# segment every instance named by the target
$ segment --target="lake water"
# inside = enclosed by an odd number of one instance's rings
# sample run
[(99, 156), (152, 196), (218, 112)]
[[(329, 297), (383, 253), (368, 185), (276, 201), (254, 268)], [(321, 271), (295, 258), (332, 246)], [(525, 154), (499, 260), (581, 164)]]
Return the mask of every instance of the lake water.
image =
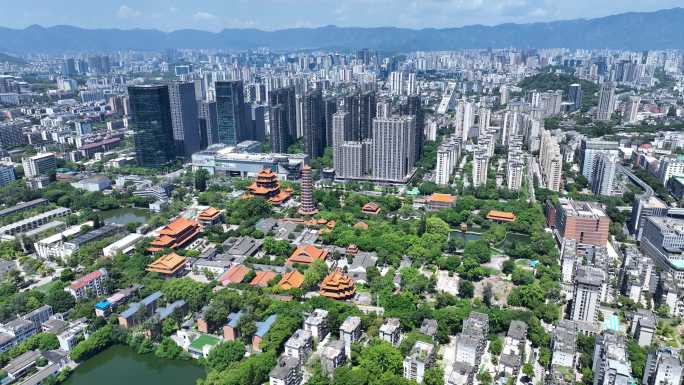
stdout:
[(205, 370), (193, 360), (187, 361), (172, 361), (159, 359), (152, 354), (142, 355), (136, 354), (129, 346), (117, 345), (106, 350), (79, 365), (63, 385), (194, 385), (198, 379), (206, 375)]
[(150, 216), (150, 212), (147, 209), (127, 207), (128, 208), (123, 208), (101, 211), (100, 214), (105, 222), (108, 224), (115, 224), (124, 225), (135, 222), (141, 223), (145, 223)]

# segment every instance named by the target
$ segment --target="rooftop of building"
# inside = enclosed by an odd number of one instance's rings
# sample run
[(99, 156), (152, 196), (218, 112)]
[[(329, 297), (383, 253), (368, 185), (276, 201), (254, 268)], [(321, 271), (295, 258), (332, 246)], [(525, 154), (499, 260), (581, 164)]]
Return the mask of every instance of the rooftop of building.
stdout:
[(105, 269), (103, 268), (94, 271), (74, 281), (70, 285), (70, 287), (75, 290), (81, 289), (89, 284), (93, 281), (107, 274)]
[(599, 204), (594, 202), (576, 201), (571, 199), (563, 198), (559, 198), (559, 204), (568, 217), (584, 217), (598, 219), (607, 216)]
[(152, 272), (156, 272), (166, 274), (174, 274), (185, 266), (187, 258), (179, 255), (175, 253), (170, 253), (159, 258), (147, 266), (146, 270)]

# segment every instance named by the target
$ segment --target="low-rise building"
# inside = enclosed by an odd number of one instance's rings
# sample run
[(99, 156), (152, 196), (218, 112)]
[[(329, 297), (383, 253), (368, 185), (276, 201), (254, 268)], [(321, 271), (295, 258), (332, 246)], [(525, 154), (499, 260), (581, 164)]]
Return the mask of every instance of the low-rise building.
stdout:
[(81, 318), (69, 323), (66, 327), (61, 333), (57, 334), (57, 338), (59, 342), (60, 349), (69, 353), (73, 347), (80, 341), (81, 341), (84, 336), (87, 337), (86, 333), (88, 325), (86, 318)]
[(71, 294), (76, 300), (92, 296), (102, 296), (108, 293), (105, 283), (109, 277), (106, 269), (102, 268), (90, 273), (74, 281), (68, 286), (64, 290)]
[(328, 334), (328, 311), (321, 309), (316, 309), (307, 316), (304, 322), (304, 329), (312, 334), (314, 340), (318, 341), (322, 341)]
[(276, 365), (269, 373), (269, 385), (299, 385), (302, 379), (302, 374), (300, 362), (296, 358), (285, 356), (281, 356)]
[(344, 341), (345, 347), (345, 351), (347, 355), (347, 358), (351, 359), (351, 344), (360, 340), (362, 335), (361, 324), (361, 318), (356, 316), (348, 316), (345, 320), (340, 327), (340, 340)]
[(682, 383), (684, 370), (684, 364), (681, 359), (680, 350), (667, 347), (660, 347), (654, 352), (650, 352), (644, 367), (644, 372), (642, 384), (647, 385), (673, 385)]
[(313, 350), (313, 342), (312, 333), (307, 330), (298, 329), (286, 342), (285, 345), (284, 355), (298, 359), (300, 364), (304, 364)]
[(432, 344), (421, 341), (416, 341), (411, 351), (410, 355), (405, 358), (403, 362), (403, 375), (406, 379), (415, 381), (420, 384), (422, 383), (425, 375), (425, 371), (434, 363), (434, 345)]
[(180, 276), (184, 274), (187, 260), (187, 258), (174, 253), (170, 253), (159, 258), (147, 266), (146, 271), (157, 273), (166, 278), (171, 278)]
[(320, 358), (321, 362), (321, 368), (323, 372), (328, 375), (332, 375), (336, 368), (340, 367), (345, 361), (348, 353), (346, 353), (344, 341), (338, 340), (329, 342), (323, 347)]
[(255, 333), (252, 337), (252, 349), (257, 352), (261, 352), (261, 343), (264, 337), (268, 332), (277, 319), (277, 314), (272, 314), (262, 321), (256, 323), (256, 327), (257, 329)]
[(640, 346), (647, 347), (651, 345), (656, 331), (657, 320), (654, 314), (650, 310), (644, 309), (637, 309), (633, 317), (630, 331)]
[(395, 346), (399, 346), (401, 338), (401, 324), (399, 318), (387, 318), (379, 330), (379, 338)]
[(134, 327), (153, 315), (157, 309), (162, 296), (162, 292), (157, 291), (144, 298), (139, 302), (130, 303), (126, 310), (119, 315), (118, 320), (120, 326), (124, 328), (129, 328)]

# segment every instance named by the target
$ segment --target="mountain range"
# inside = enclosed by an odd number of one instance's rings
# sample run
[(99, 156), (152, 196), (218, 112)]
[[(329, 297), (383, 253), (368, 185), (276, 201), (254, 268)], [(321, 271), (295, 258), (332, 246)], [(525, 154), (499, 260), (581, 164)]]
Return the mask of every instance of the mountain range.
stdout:
[(440, 28), (413, 29), (389, 27), (368, 28), (327, 26), (315, 28), (296, 28), (268, 31), (253, 29), (225, 29), (217, 33), (188, 29), (166, 32), (150, 29), (88, 29), (63, 25), (48, 27), (35, 25), (22, 29), (0, 28), (0, 51), (21, 54), (25, 53), (100, 52), (120, 50), (160, 50), (168, 48), (204, 48), (241, 50), (262, 47), (278, 50), (321, 49), (351, 49), (368, 48), (382, 51), (403, 52), (418, 50), (445, 50), (469, 48), (602, 48), (639, 50), (650, 49), (684, 49), (684, 7), (650, 12), (633, 12), (592, 19), (581, 19), (522, 24), (502, 24), (494, 26), (473, 25), (456, 28)]

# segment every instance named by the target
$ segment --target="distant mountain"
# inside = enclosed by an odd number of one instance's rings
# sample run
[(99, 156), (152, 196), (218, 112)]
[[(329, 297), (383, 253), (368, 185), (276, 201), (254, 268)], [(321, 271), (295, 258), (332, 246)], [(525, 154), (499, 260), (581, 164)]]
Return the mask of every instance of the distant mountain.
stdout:
[(315, 49), (349, 49), (368, 48), (386, 51), (439, 50), (470, 48), (552, 48), (556, 47), (579, 48), (648, 49), (684, 48), (684, 7), (645, 13), (627, 13), (599, 18), (524, 24), (503, 24), (495, 26), (472, 25), (459, 28), (429, 29), (418, 30), (392, 27), (368, 28), (325, 26), (317, 28), (297, 28), (274, 31), (265, 31), (254, 29), (226, 29), (217, 33), (195, 30), (180, 30), (171, 32), (143, 29), (124, 30), (116, 29), (86, 29), (70, 26), (43, 27), (35, 25), (21, 30), (0, 27), (0, 51), (21, 53), (30, 52), (108, 51), (129, 49), (142, 50), (158, 50), (168, 48), (191, 48), (242, 49), (266, 47), (276, 50)]
[(5, 63), (9, 62), (11, 64), (25, 64), (25, 61), (19, 58), (5, 54), (0, 52), (0, 63)]

